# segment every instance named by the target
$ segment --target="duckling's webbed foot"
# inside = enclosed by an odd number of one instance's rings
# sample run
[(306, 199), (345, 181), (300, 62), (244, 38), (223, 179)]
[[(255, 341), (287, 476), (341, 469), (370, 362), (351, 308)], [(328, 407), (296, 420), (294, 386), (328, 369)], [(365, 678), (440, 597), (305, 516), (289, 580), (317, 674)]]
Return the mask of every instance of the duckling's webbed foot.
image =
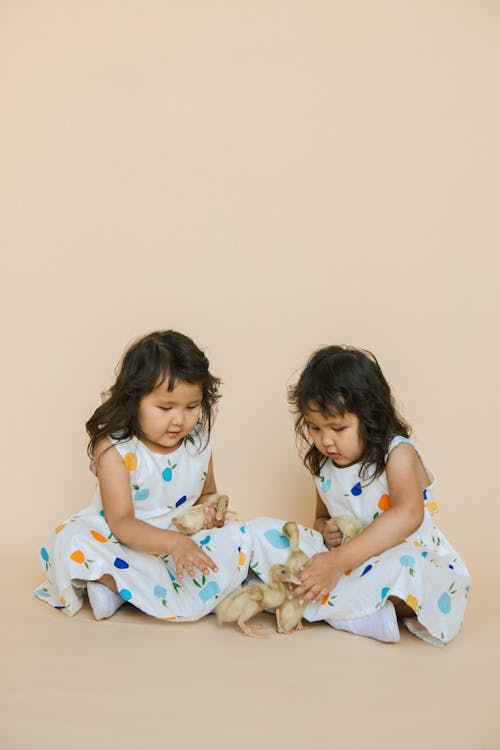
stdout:
[(280, 633), (284, 632), (282, 628), (280, 620), (281, 612), (281, 608), (279, 605), (275, 610), (276, 624), (276, 628), (278, 633)]
[(251, 637), (260, 638), (264, 638), (268, 636), (265, 633), (259, 632), (260, 629), (256, 627), (253, 629), (249, 626), (247, 622), (242, 620), (238, 620), (237, 623), (240, 628), (247, 636)]
[(288, 634), (292, 631), (288, 631), (284, 629), (281, 623), (281, 607), (277, 607), (275, 611), (276, 621), (276, 627), (277, 633), (282, 634)]

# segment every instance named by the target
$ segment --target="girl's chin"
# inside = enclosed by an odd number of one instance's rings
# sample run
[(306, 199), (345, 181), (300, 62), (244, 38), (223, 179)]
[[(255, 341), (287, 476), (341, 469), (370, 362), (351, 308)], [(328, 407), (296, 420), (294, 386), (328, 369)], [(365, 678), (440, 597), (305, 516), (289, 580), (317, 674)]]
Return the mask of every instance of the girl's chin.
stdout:
[(182, 432), (177, 435), (172, 437), (164, 435), (155, 439), (151, 437), (146, 437), (144, 440), (145, 444), (154, 452), (163, 453), (167, 453), (173, 451), (180, 445), (182, 438)]

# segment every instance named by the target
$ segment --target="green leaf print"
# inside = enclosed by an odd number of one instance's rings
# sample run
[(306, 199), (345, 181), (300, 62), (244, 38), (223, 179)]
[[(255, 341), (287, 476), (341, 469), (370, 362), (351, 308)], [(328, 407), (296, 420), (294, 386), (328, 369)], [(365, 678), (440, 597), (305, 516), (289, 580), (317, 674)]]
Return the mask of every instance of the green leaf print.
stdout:
[(257, 576), (262, 579), (263, 577), (261, 573), (257, 570), (258, 564), (258, 562), (257, 562), (252, 565), (250, 565), (250, 567)]
[(184, 444), (185, 446), (188, 442), (190, 443), (194, 446), (195, 445), (195, 441), (192, 435), (189, 434), (185, 436), (184, 440)]

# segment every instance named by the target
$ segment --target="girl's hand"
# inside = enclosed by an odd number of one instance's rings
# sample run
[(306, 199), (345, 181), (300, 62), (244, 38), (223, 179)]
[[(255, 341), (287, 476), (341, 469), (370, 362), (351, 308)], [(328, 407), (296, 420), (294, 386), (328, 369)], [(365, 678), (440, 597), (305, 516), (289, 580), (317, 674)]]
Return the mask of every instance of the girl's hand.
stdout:
[(209, 574), (209, 568), (215, 572), (218, 572), (218, 567), (210, 557), (190, 538), (178, 532), (172, 532), (175, 537), (170, 545), (168, 554), (173, 557), (175, 563), (177, 578), (182, 579), (184, 570), (186, 570), (190, 577), (195, 577), (194, 568), (196, 568), (204, 574)]
[(313, 556), (298, 575), (303, 585), (297, 587), (290, 593), (289, 598), (294, 599), (299, 598), (299, 604), (307, 604), (310, 602), (321, 602), (325, 596), (329, 595), (344, 572), (337, 564), (335, 552), (323, 552)]
[(215, 504), (206, 502), (204, 505), (205, 518), (203, 528), (207, 529), (216, 527), (219, 528), (224, 526), (225, 521), (225, 517), (221, 510), (217, 508)]
[(329, 550), (338, 546), (342, 544), (343, 534), (337, 526), (335, 518), (330, 518), (325, 522), (323, 532), (323, 537), (325, 545)]

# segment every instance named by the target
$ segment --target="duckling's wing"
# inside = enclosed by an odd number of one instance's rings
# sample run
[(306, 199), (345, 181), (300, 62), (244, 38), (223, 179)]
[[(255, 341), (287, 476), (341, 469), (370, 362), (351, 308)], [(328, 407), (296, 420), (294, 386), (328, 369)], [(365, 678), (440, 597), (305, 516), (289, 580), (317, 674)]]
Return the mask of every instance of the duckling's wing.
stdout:
[(296, 629), (301, 623), (304, 606), (299, 604), (295, 598), (294, 600), (285, 600), (280, 611), (280, 624), (282, 629), (287, 632), (290, 632)]
[(258, 590), (252, 591), (252, 589), (258, 588), (254, 585), (248, 587), (247, 595), (243, 599), (241, 612), (238, 618), (239, 621), (246, 621), (264, 610), (263, 592)]
[(172, 522), (180, 532), (190, 535), (196, 533), (203, 528), (204, 518), (204, 511), (202, 506), (198, 506), (186, 509), (177, 516), (172, 519)]
[(263, 594), (258, 583), (240, 588), (220, 603), (216, 609), (216, 613), (218, 618), (219, 623), (236, 621), (240, 619), (247, 619), (262, 610), (261, 606)]

